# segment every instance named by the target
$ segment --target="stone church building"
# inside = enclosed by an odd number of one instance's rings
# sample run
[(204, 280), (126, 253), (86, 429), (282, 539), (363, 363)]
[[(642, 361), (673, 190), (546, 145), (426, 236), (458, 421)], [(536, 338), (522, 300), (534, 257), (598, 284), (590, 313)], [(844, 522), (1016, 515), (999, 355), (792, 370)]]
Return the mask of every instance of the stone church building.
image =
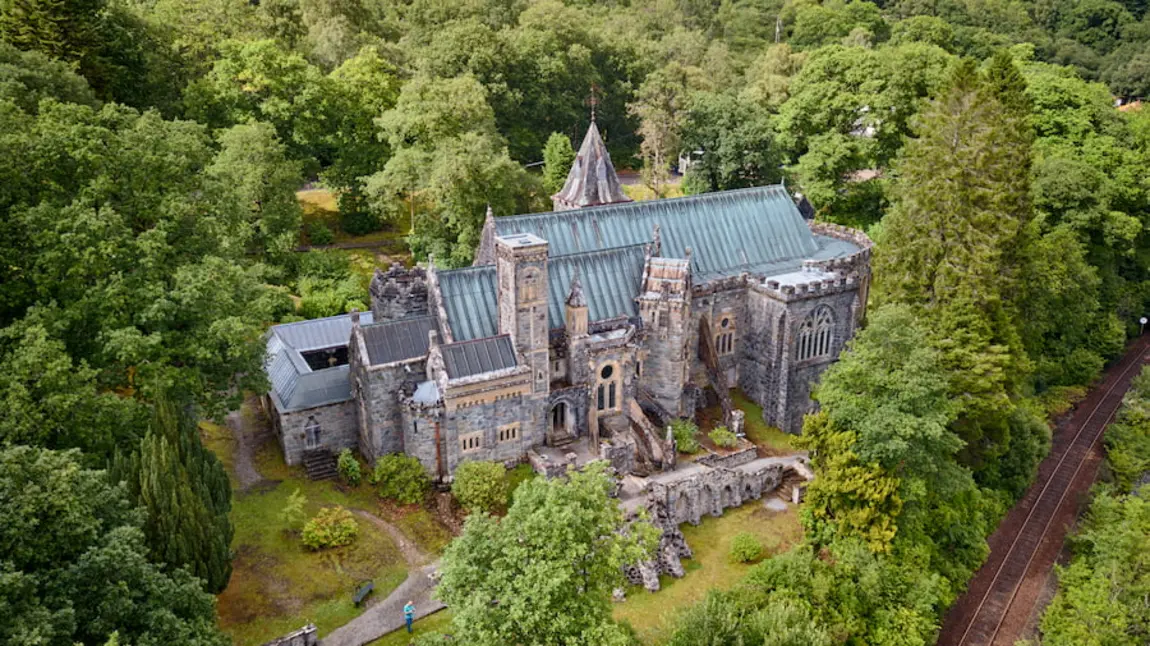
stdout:
[(770, 186), (635, 203), (625, 197), (600, 134), (592, 122), (552, 212), (495, 217), (489, 211), (473, 267), (451, 270), (422, 267), (377, 271), (370, 285), (371, 311), (276, 326), (269, 331), (267, 365), (271, 386), (266, 403), (289, 464), (297, 464), (311, 454), (356, 447), (369, 461), (396, 451), (417, 457), (432, 476), (445, 480), (463, 460), (529, 461), (544, 472), (581, 459), (606, 458), (624, 473), (652, 472), (673, 462), (673, 449), (662, 430), (671, 418), (691, 416), (708, 399), (722, 402), (730, 425), (739, 426), (739, 413), (730, 407), (728, 391), (735, 386), (762, 407), (764, 420), (791, 433), (799, 433), (803, 415), (811, 409), (810, 387), (851, 337), (865, 311), (871, 243), (861, 232), (805, 219), (783, 186)]

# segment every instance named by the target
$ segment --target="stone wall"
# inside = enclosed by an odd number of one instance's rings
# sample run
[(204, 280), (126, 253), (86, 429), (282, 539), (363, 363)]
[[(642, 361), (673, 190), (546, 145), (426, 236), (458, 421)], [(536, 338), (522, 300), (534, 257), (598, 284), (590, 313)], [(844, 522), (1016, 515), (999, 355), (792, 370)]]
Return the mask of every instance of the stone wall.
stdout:
[(305, 428), (310, 418), (314, 418), (320, 425), (320, 447), (337, 453), (345, 448), (357, 448), (359, 437), (355, 402), (351, 400), (295, 412), (282, 413), (279, 418), (279, 437), (287, 465), (296, 465), (301, 463), (304, 452), (308, 450), (305, 446)]
[(319, 645), (318, 630), (314, 624), (308, 624), (303, 627), (286, 635), (266, 643), (262, 646), (315, 646)]
[(374, 322), (397, 320), (413, 316), (426, 315), (429, 311), (427, 274), (424, 269), (417, 267), (406, 269), (400, 264), (392, 264), (386, 272), (376, 268), (369, 286), (369, 291)]
[[(516, 396), (505, 399), (463, 407), (445, 413), (441, 431), (443, 439), (443, 460), (448, 473), (453, 473), (456, 467), (464, 461), (481, 460), (502, 462), (522, 459), (528, 449), (543, 442), (540, 431), (545, 401), (523, 396)], [(480, 437), (480, 447), (465, 452), (460, 439), (475, 434)], [(499, 432), (517, 424), (519, 431), (517, 439), (499, 441)]]

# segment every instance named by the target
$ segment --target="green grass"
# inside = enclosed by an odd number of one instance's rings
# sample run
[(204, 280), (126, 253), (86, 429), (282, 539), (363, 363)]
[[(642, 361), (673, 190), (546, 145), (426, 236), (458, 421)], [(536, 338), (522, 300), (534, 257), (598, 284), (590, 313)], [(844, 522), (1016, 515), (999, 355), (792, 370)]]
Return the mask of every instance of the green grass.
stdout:
[(371, 646), (409, 646), (412, 637), (417, 637), (426, 633), (435, 632), (445, 633), (450, 630), (451, 614), (448, 608), (413, 622), (413, 634), (409, 636), (406, 630), (402, 628), (368, 644)]
[(233, 489), (238, 488), (238, 481), (235, 476), (234, 471), (236, 442), (230, 430), (225, 426), (204, 420), (200, 422), (199, 428), (202, 443), (207, 448), (212, 451), (221, 462), (226, 470)]
[(641, 201), (657, 199), (664, 199), (680, 197), (684, 196), (681, 183), (669, 183), (663, 186), (664, 195), (660, 198), (657, 198), (654, 192), (648, 187), (642, 184), (632, 185), (623, 185), (622, 188), (625, 194), (634, 201)]
[(512, 501), (515, 492), (521, 484), (535, 477), (535, 473), (530, 464), (523, 463), (508, 471), (506, 475), (508, 483), (508, 502)]
[(382, 230), (359, 236), (353, 236), (343, 231), (341, 227), (337, 200), (331, 192), (325, 189), (313, 189), (296, 192), (303, 212), (302, 220), (305, 232), (308, 225), (314, 222), (322, 222), (332, 231), (335, 243), (351, 242), (364, 243), (376, 243), (380, 246), (400, 255), (407, 255), (407, 245), (403, 239), (407, 232), (403, 227), (387, 226)]
[(682, 525), (683, 534), (694, 552), (694, 558), (683, 562), (686, 574), (682, 579), (660, 576), (661, 590), (651, 594), (639, 586), (628, 586), (626, 601), (615, 606), (614, 618), (628, 622), (636, 631), (642, 643), (651, 645), (664, 642), (672, 633), (675, 621), (682, 611), (701, 600), (710, 589), (729, 589), (739, 581), (752, 565), (729, 562), (730, 545), (734, 536), (742, 532), (749, 532), (759, 537), (768, 555), (781, 553), (801, 540), (802, 530), (796, 509), (789, 505), (786, 511), (775, 512), (765, 508), (762, 501), (751, 501), (736, 509), (727, 510), (721, 518), (706, 517), (699, 526)]
[(779, 429), (769, 425), (763, 420), (761, 407), (750, 400), (739, 390), (733, 390), (731, 394), (734, 405), (745, 413), (745, 430), (747, 438), (770, 454), (792, 454), (796, 449), (793, 443), (795, 436), (784, 433)]
[[(268, 483), (234, 495), (231, 517), (235, 527), (233, 573), (227, 589), (218, 596), (217, 612), (221, 628), (240, 646), (258, 645), (313, 621), (323, 635), (361, 613), (350, 600), (354, 588), (367, 578), (375, 581), (375, 595), (385, 596), (405, 579), (408, 571), (401, 553), (390, 536), (358, 516), (359, 537), (351, 546), (314, 553), (304, 549), (297, 533), (287, 532), (278, 517), (290, 494), (297, 488), (307, 497), (306, 516), (310, 519), (322, 506), (333, 505), (373, 510), (377, 507), (377, 497), (366, 484), (352, 489), (332, 481), (315, 482), (307, 479), (302, 469), (285, 466), (277, 443), (267, 441), (254, 456), (257, 468)], [(227, 428), (204, 422), (200, 427), (206, 445), (218, 454), (234, 483), (235, 442)], [(253, 412), (245, 406), (245, 415)]]

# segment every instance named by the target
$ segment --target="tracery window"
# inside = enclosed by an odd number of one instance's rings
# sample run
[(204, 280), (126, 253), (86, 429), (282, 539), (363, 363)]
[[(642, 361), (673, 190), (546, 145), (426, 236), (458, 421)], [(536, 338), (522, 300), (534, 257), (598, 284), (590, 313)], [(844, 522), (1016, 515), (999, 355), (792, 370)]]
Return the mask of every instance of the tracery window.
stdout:
[(833, 339), (833, 316), (829, 307), (822, 306), (807, 316), (800, 327), (798, 338), (798, 346), (797, 357), (798, 361), (830, 356)]
[(720, 332), (715, 337), (715, 346), (716, 352), (720, 355), (727, 355), (733, 353), (734, 349), (734, 334), (732, 321), (729, 316), (724, 316), (719, 323)]

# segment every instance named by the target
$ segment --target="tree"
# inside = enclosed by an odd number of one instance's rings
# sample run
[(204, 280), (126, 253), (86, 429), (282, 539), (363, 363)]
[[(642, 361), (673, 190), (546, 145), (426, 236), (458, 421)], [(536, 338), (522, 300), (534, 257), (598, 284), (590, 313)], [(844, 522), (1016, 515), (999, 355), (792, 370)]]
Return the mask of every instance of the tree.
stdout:
[(62, 102), (77, 103), (94, 106), (96, 99), (86, 80), (74, 72), (67, 64), (36, 51), (21, 51), (9, 43), (0, 42), (0, 98), (9, 99), (26, 113), (34, 113), (42, 99), (53, 98)]
[(115, 632), (124, 643), (143, 644), (178, 643), (196, 646), (222, 646), (229, 642), (215, 627), (214, 597), (200, 589), (201, 583), (181, 568), (166, 573), (146, 558), (147, 550), (141, 526), (143, 516), (130, 506), (122, 486), (111, 486), (104, 472), (82, 469), (76, 451), (58, 452), (26, 446), (0, 450), (0, 530), (0, 583), (0, 634), (22, 643), (106, 643)]
[(543, 151), (544, 162), (543, 171), (543, 187), (549, 196), (559, 192), (563, 187), (576, 155), (569, 138), (562, 133), (554, 132), (549, 136)]
[(250, 209), (249, 226), (253, 234), (249, 245), (259, 250), (272, 259), (280, 260), (298, 244), (302, 212), (294, 191), (301, 183), (301, 163), (288, 160), (286, 148), (277, 138), (274, 128), (269, 124), (252, 121), (227, 129), (218, 135), (220, 151), (207, 171), (208, 176), (216, 182), (221, 192)]
[(934, 320), (932, 341), (942, 352), (942, 368), (951, 376), (951, 392), (961, 404), (956, 428), (968, 445), (968, 459), (974, 464), (1007, 450), (1010, 401), (1027, 369), (1027, 359), (1021, 347), (1017, 314), (1021, 278), (1031, 216), (1028, 180), (1029, 134), (977, 76), (972, 65), (961, 66), (955, 75), (952, 89), (923, 114), (918, 139), (909, 142), (902, 156), (893, 209), (884, 222), (884, 244), (875, 260), (878, 302), (910, 304), (916, 313)]
[(638, 133), (642, 138), (640, 151), (644, 161), (643, 174), (644, 181), (657, 198), (663, 197), (663, 187), (669, 180), (670, 167), (680, 152), (681, 130), (687, 109), (688, 91), (700, 82), (693, 78), (698, 76), (699, 71), (686, 68), (676, 62), (672, 62), (648, 75), (638, 90), (635, 101), (628, 106), (628, 111), (640, 120)]
[(697, 92), (691, 96), (682, 130), (682, 141), (685, 149), (703, 151), (700, 159), (693, 164), (687, 176), (698, 190), (713, 191), (758, 186), (776, 182), (781, 178), (781, 152), (774, 142), (774, 130), (767, 112), (762, 108), (735, 95), (706, 92)]
[(437, 595), (453, 609), (453, 632), (456, 639), (469, 644), (581, 644), (618, 643), (620, 630), (611, 620), (611, 592), (621, 581), (621, 565), (645, 559), (654, 545), (654, 531), (643, 522), (625, 528), (622, 512), (609, 494), (612, 486), (603, 462), (595, 462), (580, 472), (570, 471), (566, 479), (534, 479), (520, 486), (506, 517), (500, 522), (483, 513), (472, 514), (466, 521), (462, 535), (449, 545), (444, 555)]
[(376, 120), (394, 153), (382, 170), (366, 179), (366, 193), (374, 211), (395, 222), (410, 217), (413, 232), (408, 241), (417, 259), (433, 254), (440, 266), (456, 267), (469, 265), (477, 246), (486, 208), (502, 214), (528, 211), (537, 195), (530, 178), (510, 157), (495, 128), (494, 117), (482, 86), (471, 76), (448, 79), (415, 78), (405, 84), (395, 107)]
[(509, 492), (505, 468), (496, 462), (472, 461), (459, 465), (455, 471), (452, 486), (452, 493), (463, 508), (470, 512), (480, 511), (490, 513), (498, 510), (506, 506)]
[(228, 517), (231, 507), (231, 488), (225, 470), (215, 455), (201, 444), (196, 421), (190, 409), (168, 399), (155, 402), (155, 418), (137, 453), (118, 459), (110, 473), (114, 481), (125, 481), (130, 500), (144, 509), (147, 515), (144, 528), (151, 560), (173, 569), (183, 568), (203, 581), (207, 592), (220, 593), (226, 586), (232, 570), (230, 545), (234, 529)]
[(115, 390), (147, 397), (175, 388), (196, 396), (208, 415), (218, 415), (239, 401), (241, 391), (264, 389), (262, 329), (282, 309), (284, 294), (266, 286), (267, 270), (247, 256), (248, 241), (257, 239), (251, 205), (239, 202), (206, 174), (218, 155), (203, 126), (183, 121), (166, 121), (154, 112), (141, 114), (121, 106), (90, 107), (47, 101), (31, 116), (9, 104), (0, 105), (0, 136), (10, 154), (0, 164), (0, 208), (7, 214), (0, 226), (0, 298), (0, 328), (21, 320), (41, 327), (62, 344), (74, 363), (85, 362), (95, 373), (97, 391)]

